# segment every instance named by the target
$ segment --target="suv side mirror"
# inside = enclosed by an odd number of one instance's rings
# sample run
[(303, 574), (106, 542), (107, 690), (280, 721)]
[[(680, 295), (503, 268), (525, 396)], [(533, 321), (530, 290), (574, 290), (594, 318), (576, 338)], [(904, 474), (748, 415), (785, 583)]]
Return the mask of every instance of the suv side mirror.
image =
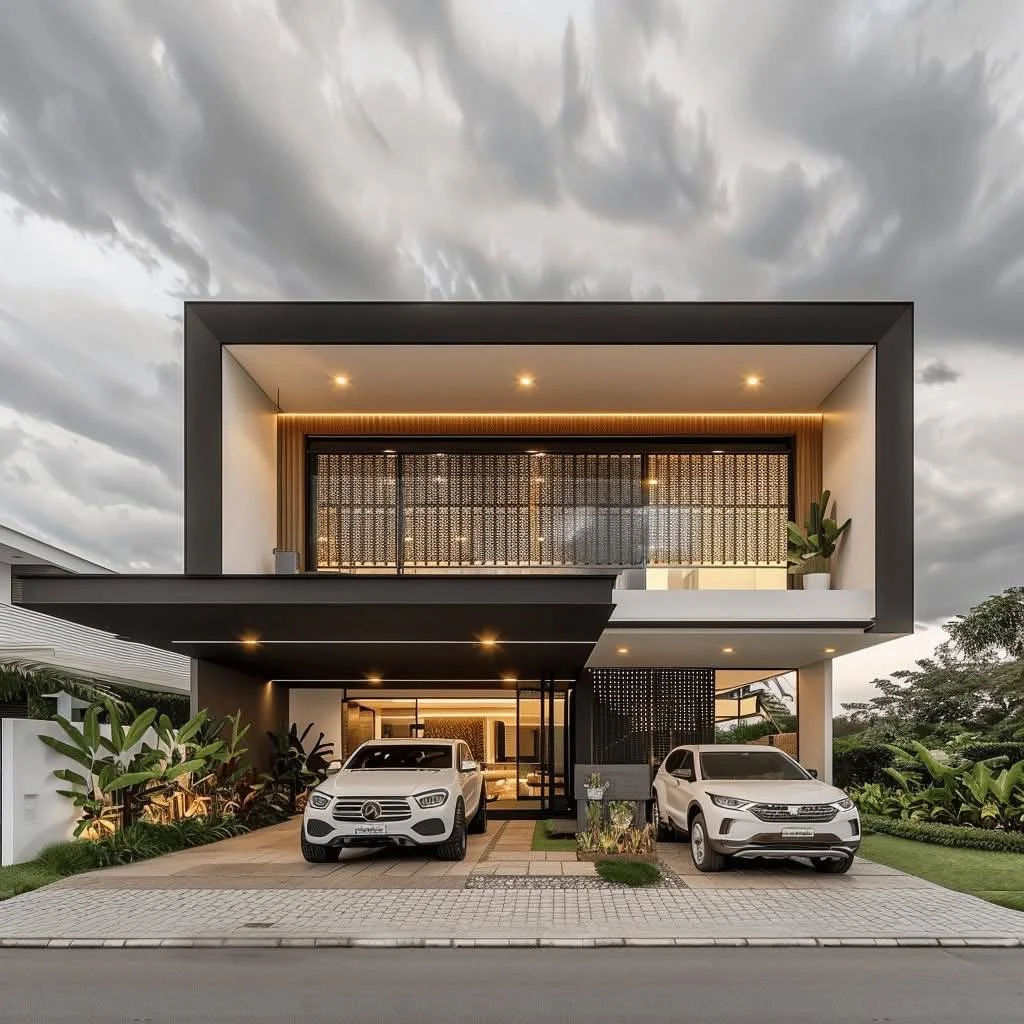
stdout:
[(469, 773), (477, 771), (479, 767), (478, 761), (473, 760), (461, 760), (460, 771), (464, 773)]
[(689, 780), (693, 777), (693, 773), (692, 769), (686, 768), (678, 768), (672, 772), (672, 775), (677, 778)]
[(341, 770), (343, 766), (343, 761), (336, 759), (328, 762), (326, 770), (327, 774), (335, 774)]

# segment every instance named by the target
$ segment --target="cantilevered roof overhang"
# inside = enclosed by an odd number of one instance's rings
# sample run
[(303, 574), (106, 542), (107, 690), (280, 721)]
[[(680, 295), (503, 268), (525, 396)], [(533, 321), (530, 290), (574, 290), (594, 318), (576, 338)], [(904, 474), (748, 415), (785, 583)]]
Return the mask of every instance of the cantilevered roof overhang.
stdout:
[(404, 577), (125, 575), (121, 576), (25, 577), (15, 582), (15, 604), (113, 633), (123, 638), (223, 665), (266, 679), (359, 682), (415, 679), (429, 681), (575, 678), (584, 667), (613, 610), (613, 575), (527, 576), (408, 576)]

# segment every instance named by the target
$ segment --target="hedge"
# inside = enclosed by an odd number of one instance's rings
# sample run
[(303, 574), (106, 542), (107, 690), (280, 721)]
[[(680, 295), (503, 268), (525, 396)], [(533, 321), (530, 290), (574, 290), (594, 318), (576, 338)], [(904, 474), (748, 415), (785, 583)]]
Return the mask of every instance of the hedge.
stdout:
[(1024, 759), (1024, 743), (1018, 742), (989, 742), (979, 741), (965, 745), (958, 753), (965, 759), (974, 762), (994, 757), (1003, 756), (1007, 758), (1007, 764), (1012, 765)]
[(835, 785), (843, 789), (868, 783), (879, 783), (888, 784), (892, 781), (883, 768), (893, 763), (894, 756), (883, 744), (866, 742), (855, 737), (836, 739), (833, 744), (833, 780)]
[(1011, 832), (956, 826), (938, 823), (914, 822), (871, 815), (862, 815), (861, 819), (864, 830), (889, 835), (900, 838), (956, 848), (985, 850), (1024, 854), (1024, 833)]

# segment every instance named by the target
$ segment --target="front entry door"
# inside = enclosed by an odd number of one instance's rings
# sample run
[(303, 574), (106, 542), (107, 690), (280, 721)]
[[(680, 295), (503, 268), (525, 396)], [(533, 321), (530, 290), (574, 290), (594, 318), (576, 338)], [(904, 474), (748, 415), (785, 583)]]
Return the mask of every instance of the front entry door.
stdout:
[(542, 680), (535, 683), (521, 683), (517, 688), (517, 718), (516, 773), (518, 781), (518, 798), (527, 806), (543, 811), (566, 811), (568, 807), (568, 753), (569, 745), (566, 689), (558, 687), (554, 680)]

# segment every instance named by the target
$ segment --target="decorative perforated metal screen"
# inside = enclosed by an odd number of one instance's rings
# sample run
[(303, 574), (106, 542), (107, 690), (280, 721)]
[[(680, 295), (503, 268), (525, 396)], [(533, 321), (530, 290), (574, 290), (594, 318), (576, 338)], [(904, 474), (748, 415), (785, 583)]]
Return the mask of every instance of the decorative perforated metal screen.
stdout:
[(597, 567), (735, 565), (780, 566), (786, 563), (786, 521), (789, 515), (789, 456), (784, 452), (708, 454), (644, 453), (452, 454), (311, 454), (311, 513), (314, 517), (316, 568), (346, 570), (517, 567)]
[(676, 668), (588, 669), (593, 686), (592, 763), (601, 764), (660, 763), (672, 748), (682, 743), (710, 743), (714, 738), (715, 681), (713, 669)]
[(653, 454), (649, 455), (647, 564), (676, 565), (785, 565), (787, 547), (786, 527), (789, 505), (788, 456), (781, 453), (726, 453), (718, 454)]

